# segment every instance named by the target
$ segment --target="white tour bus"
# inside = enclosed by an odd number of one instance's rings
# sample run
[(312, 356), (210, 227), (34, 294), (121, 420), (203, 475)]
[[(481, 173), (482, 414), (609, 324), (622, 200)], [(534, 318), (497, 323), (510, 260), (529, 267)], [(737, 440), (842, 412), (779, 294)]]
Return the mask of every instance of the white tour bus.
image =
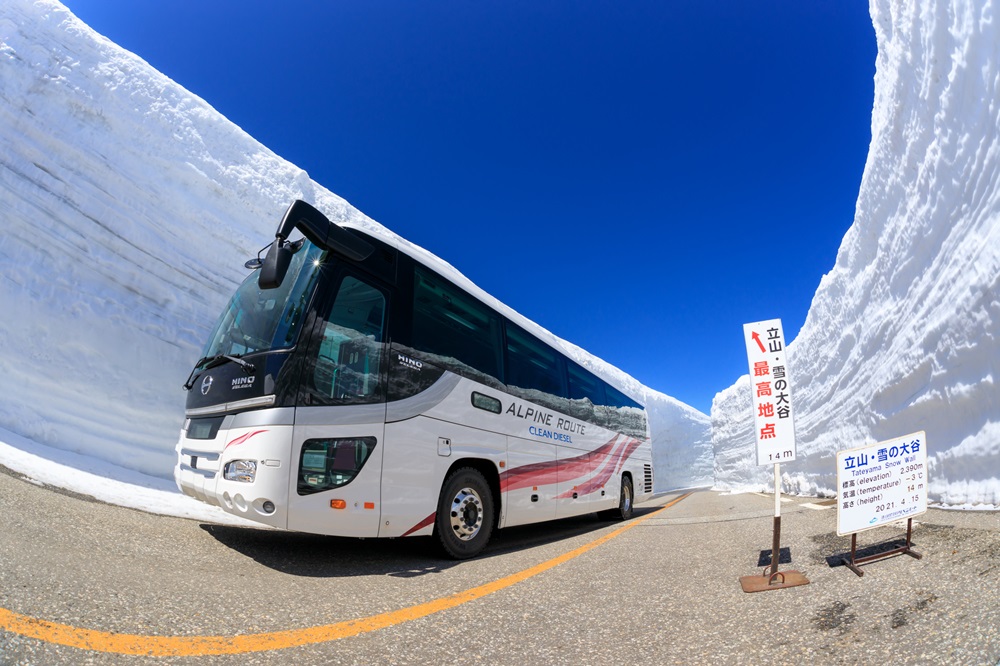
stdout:
[[(359, 229), (334, 224), (312, 206), (298, 200), (289, 207), (264, 258), (246, 262), (253, 271), (232, 296), (187, 382), (186, 420), (176, 449), (175, 481), (182, 492), (244, 518), (285, 529), (328, 535), (367, 537), (435, 536), (446, 554), (457, 559), (474, 556), (485, 547), (494, 529), (596, 512), (613, 518), (630, 519), (634, 502), (650, 498), (653, 488), (651, 445), (644, 408), (518, 324), (499, 306), (493, 307), (456, 284), (405, 245), (377, 238)], [(295, 228), (305, 237), (288, 241)]]

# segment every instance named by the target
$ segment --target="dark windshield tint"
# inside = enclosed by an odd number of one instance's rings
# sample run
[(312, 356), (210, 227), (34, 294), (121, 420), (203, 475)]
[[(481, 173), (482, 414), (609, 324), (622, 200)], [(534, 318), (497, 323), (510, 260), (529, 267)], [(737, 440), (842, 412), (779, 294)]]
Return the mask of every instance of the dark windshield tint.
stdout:
[(303, 314), (309, 303), (325, 252), (305, 240), (304, 245), (293, 257), (287, 274), (279, 288), (262, 291), (258, 286), (258, 271), (254, 271), (239, 287), (220, 317), (202, 356), (210, 358), (223, 354), (239, 356), (290, 347), (295, 343)]

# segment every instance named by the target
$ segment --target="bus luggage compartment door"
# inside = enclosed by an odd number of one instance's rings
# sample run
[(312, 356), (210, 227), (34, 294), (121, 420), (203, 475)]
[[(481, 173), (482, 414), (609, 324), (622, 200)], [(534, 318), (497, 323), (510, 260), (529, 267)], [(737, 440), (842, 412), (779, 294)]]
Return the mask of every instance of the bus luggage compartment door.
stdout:
[(508, 435), (507, 439), (508, 457), (508, 470), (501, 485), (504, 489), (506, 506), (504, 527), (553, 520), (556, 516), (556, 504), (555, 500), (557, 475), (556, 464), (556, 446), (548, 442), (529, 440)]

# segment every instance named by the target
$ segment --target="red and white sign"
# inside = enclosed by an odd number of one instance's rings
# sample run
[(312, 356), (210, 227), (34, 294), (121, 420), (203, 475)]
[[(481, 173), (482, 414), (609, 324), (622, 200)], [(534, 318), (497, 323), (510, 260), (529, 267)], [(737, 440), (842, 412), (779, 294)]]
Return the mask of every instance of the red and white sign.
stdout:
[(757, 465), (771, 465), (796, 460), (794, 424), (790, 391), (790, 376), (780, 318), (743, 325), (749, 366), (756, 439)]

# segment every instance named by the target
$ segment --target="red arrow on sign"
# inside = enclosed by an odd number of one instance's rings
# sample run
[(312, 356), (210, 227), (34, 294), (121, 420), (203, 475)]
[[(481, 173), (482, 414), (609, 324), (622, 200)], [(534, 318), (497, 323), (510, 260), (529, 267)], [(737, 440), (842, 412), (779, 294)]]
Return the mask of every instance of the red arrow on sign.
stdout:
[(760, 349), (762, 353), (766, 352), (765, 348), (762, 342), (761, 342), (759, 334), (756, 332), (752, 332), (751, 338), (756, 342)]

